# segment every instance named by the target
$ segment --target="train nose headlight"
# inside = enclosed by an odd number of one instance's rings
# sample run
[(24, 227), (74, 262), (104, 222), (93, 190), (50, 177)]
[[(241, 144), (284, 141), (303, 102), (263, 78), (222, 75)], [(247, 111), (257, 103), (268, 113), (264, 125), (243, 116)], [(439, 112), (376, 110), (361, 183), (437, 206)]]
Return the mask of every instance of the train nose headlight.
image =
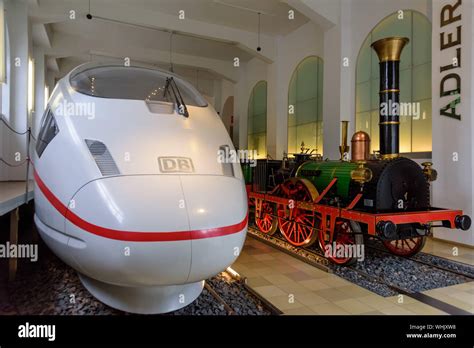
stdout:
[(393, 222), (389, 221), (381, 221), (377, 223), (377, 229), (382, 236), (388, 239), (393, 239), (398, 236), (397, 235), (397, 228), (395, 224)]
[(465, 215), (460, 215), (455, 217), (455, 224), (456, 228), (464, 230), (468, 230), (471, 226), (471, 219), (469, 216)]

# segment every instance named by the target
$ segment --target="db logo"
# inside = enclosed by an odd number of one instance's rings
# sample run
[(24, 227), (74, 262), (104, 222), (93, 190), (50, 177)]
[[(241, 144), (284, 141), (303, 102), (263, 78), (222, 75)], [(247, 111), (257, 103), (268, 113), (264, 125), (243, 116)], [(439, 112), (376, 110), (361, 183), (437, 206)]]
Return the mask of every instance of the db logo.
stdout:
[(191, 159), (186, 157), (158, 157), (159, 166), (160, 172), (165, 173), (193, 173), (194, 169), (193, 164)]

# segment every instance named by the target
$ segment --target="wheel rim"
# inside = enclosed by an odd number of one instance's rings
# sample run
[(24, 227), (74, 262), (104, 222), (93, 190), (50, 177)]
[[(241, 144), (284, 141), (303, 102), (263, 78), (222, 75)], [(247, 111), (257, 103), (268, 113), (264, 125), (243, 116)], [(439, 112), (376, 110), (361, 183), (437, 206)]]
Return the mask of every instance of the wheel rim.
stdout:
[(255, 221), (258, 228), (261, 232), (268, 234), (272, 234), (276, 231), (277, 227), (277, 220), (275, 216), (274, 205), (267, 202), (263, 202), (261, 209), (260, 214), (256, 213), (255, 217)]
[(350, 225), (350, 222), (346, 220), (339, 220), (335, 222), (335, 227), (333, 235), (333, 239), (331, 240), (329, 231), (327, 231), (321, 228), (319, 234), (320, 247), (323, 252), (328, 259), (337, 264), (346, 264), (354, 260), (354, 256), (346, 257), (339, 257), (335, 252), (327, 253), (326, 252), (327, 245), (331, 246), (331, 250), (332, 252), (335, 246), (336, 252), (340, 247), (344, 247), (348, 245), (356, 245), (356, 240), (355, 235)]
[[(317, 234), (315, 231), (315, 227), (319, 226), (319, 220), (314, 211), (306, 210), (298, 208), (291, 208), (287, 205), (279, 205), (277, 215), (281, 234), (293, 245), (298, 246), (309, 246), (315, 242)], [(304, 179), (293, 178), (286, 181), (280, 185), (280, 196), (296, 201), (303, 202), (312, 202), (318, 195), (316, 190), (312, 184)]]
[(424, 244), (425, 239), (424, 235), (419, 237), (387, 241), (383, 241), (384, 246), (392, 253), (396, 255), (403, 256), (411, 256), (415, 254), (420, 251)]

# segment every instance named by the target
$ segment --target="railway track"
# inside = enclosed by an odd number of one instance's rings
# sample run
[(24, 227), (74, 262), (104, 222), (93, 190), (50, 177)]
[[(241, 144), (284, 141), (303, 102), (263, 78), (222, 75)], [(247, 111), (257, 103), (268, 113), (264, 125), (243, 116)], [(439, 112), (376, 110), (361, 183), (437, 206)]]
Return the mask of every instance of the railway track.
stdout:
[[(320, 251), (310, 247), (303, 249), (305, 253), (312, 255), (312, 258), (317, 259), (317, 265), (310, 259), (306, 258), (300, 254), (274, 243), (273, 239), (287, 244), (293, 248), (291, 249), (301, 250), (301, 248), (292, 247), (289, 243), (282, 238), (274, 236), (263, 236), (255, 227), (249, 227), (249, 231), (251, 232), (251, 236), (258, 239), (268, 245), (270, 245), (307, 263), (312, 264), (323, 270), (331, 273), (331, 268), (328, 261)], [(459, 276), (467, 279), (470, 281), (474, 281), (474, 276), (455, 270), (451, 268), (442, 266), (422, 260), (418, 255), (407, 257), (393, 254), (384, 248), (380, 248), (371, 244), (366, 243), (364, 246), (372, 250), (394, 257), (407, 260), (414, 262)], [(473, 267), (471, 265), (429, 254), (425, 254), (433, 258), (440, 259), (448, 263), (456, 264), (460, 266), (469, 267)], [(327, 267), (322, 267), (319, 265), (324, 265)]]
[(253, 238), (258, 240), (279, 250), (300, 260), (317, 268), (327, 272), (331, 272), (331, 269), (329, 267), (329, 261), (322, 254), (310, 249), (304, 249), (293, 246), (282, 238), (274, 236), (265, 235), (261, 234), (258, 230), (249, 226), (249, 235)]
[[(375, 284), (383, 286), (391, 290), (393, 295), (402, 295), (410, 297), (437, 309), (449, 314), (460, 315), (472, 315), (472, 313), (459, 308), (422, 293), (421, 291), (417, 291), (398, 285), (384, 277), (369, 273), (357, 267), (357, 264), (352, 266), (343, 267), (329, 264), (328, 263), (325, 270), (329, 273), (333, 273), (360, 286), (377, 293), (370, 284)], [(289, 243), (282, 239), (275, 236), (270, 236), (264, 235), (250, 225), (249, 230), (249, 235), (254, 238), (285, 252), (307, 263), (312, 264), (311, 259), (316, 258), (324, 258), (321, 252), (311, 248), (306, 249), (294, 248), (286, 249), (283, 245)], [(414, 262), (424, 266), (431, 267), (439, 271), (446, 272), (469, 281), (474, 280), (472, 276), (449, 268), (434, 264), (415, 258), (402, 257), (391, 253), (380, 248), (374, 247), (370, 245), (366, 245), (369, 249), (389, 255), (392, 257)], [(360, 278), (367, 280), (362, 284), (354, 280)], [(344, 270), (344, 273), (339, 271)]]
[[(248, 286), (246, 277), (242, 277), (232, 270), (228, 269), (220, 274), (223, 279), (222, 281), (228, 282), (232, 286), (237, 286), (241, 297), (246, 297), (248, 300), (256, 302), (257, 306), (263, 312), (272, 315), (281, 315), (283, 311), (281, 311), (273, 305), (265, 298)], [(239, 311), (233, 307), (239, 306), (244, 301), (237, 302), (231, 291), (223, 291), (209, 281), (206, 281), (205, 286), (207, 290), (216, 300), (220, 305), (226, 311), (228, 315), (239, 315)], [(241, 298), (237, 299), (241, 301)]]
[[(446, 267), (442, 266), (422, 260), (419, 255), (415, 255), (410, 257), (406, 257), (398, 255), (394, 255), (387, 250), (385, 250), (374, 245), (367, 244), (364, 246), (375, 251), (395, 257), (408, 260), (431, 267), (436, 269), (454, 274), (460, 277), (463, 277), (471, 281), (474, 281), (474, 276)], [(441, 259), (448, 263), (457, 264), (460, 266), (466, 267), (473, 266), (466, 264), (460, 263), (455, 261), (429, 254), (429, 257)]]
[(236, 315), (235, 311), (228, 305), (225, 301), (207, 281), (205, 284), (205, 287), (214, 298), (219, 302), (223, 309), (225, 309), (228, 315)]
[(385, 286), (386, 286), (394, 291), (399, 295), (403, 295), (414, 299), (425, 304), (442, 311), (448, 314), (455, 315), (471, 315), (473, 314), (455, 306), (437, 299), (431, 296), (424, 294), (421, 292), (412, 292), (409, 290), (396, 285), (390, 282), (383, 278), (369, 274), (356, 268), (353, 266), (349, 266), (350, 270), (354, 272), (370, 281), (374, 281)]

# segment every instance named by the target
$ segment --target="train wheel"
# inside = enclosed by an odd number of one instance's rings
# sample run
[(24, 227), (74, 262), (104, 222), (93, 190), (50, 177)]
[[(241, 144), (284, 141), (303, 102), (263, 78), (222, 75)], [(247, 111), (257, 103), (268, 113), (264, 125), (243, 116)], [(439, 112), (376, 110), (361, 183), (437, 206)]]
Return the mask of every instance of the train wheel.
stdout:
[(421, 251), (425, 244), (426, 240), (426, 236), (420, 236), (418, 237), (387, 241), (383, 241), (384, 246), (392, 253), (399, 256), (408, 257), (412, 256), (416, 254)]
[(363, 246), (364, 242), (359, 223), (347, 220), (337, 220), (335, 224), (335, 228), (332, 241), (328, 230), (321, 228), (319, 232), (319, 240), (320, 248), (328, 259), (334, 263), (340, 265), (350, 265), (356, 262), (361, 255), (355, 254), (358, 252), (364, 253)]
[[(316, 228), (319, 228), (320, 220), (314, 211), (302, 209), (297, 207), (293, 207), (291, 205), (279, 205), (277, 213), (278, 217), (278, 223), (282, 234), (292, 245), (299, 246), (309, 246), (315, 242), (317, 238)], [(282, 183), (278, 190), (278, 194), (283, 197), (296, 201), (303, 202), (313, 202), (319, 195), (312, 183), (305, 179), (295, 178), (291, 178)]]
[(260, 231), (266, 234), (273, 235), (277, 231), (278, 225), (278, 220), (276, 216), (275, 205), (271, 203), (267, 202), (262, 202), (261, 213), (255, 212), (255, 222), (257, 226)]

